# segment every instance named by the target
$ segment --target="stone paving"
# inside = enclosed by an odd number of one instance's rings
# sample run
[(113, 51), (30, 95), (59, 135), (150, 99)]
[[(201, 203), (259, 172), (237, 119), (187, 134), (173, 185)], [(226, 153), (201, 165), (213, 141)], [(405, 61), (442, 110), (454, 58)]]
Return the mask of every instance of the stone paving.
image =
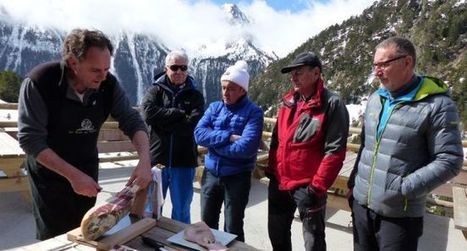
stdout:
[[(30, 205), (23, 200), (19, 193), (1, 193), (0, 198), (0, 250), (13, 250), (18, 247), (36, 242), (34, 220), (30, 210)], [(245, 222), (246, 242), (250, 245), (262, 250), (271, 250), (267, 230), (267, 186), (253, 178), (249, 203), (246, 211)], [(419, 243), (419, 250), (428, 251), (448, 250), (455, 251), (467, 250), (467, 242), (462, 235), (461, 231), (454, 228), (452, 218), (427, 215), (424, 222), (424, 234)], [(350, 212), (328, 208), (327, 215), (326, 239), (329, 250), (343, 251), (352, 250), (352, 236)], [(110, 163), (101, 165), (101, 178), (100, 183), (105, 191), (116, 192), (122, 189), (132, 168), (125, 167), (128, 163), (117, 165)], [(304, 250), (301, 234), (301, 225), (298, 219), (293, 221), (292, 228), (293, 250)], [(195, 190), (194, 199), (192, 205), (192, 223), (200, 220), (199, 184), (194, 183)], [(167, 198), (163, 214), (170, 216), (171, 209), (170, 198)], [(98, 195), (98, 204), (111, 195), (103, 192)], [(221, 221), (220, 226), (224, 225)]]

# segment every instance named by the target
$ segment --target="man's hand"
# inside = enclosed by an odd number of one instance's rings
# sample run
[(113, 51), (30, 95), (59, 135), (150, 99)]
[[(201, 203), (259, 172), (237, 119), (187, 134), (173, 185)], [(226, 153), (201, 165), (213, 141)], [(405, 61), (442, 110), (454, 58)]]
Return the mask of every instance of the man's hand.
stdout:
[(229, 141), (232, 142), (234, 142), (241, 138), (241, 136), (239, 135), (232, 134), (230, 137)]
[(66, 178), (70, 183), (75, 193), (85, 196), (92, 197), (96, 197), (98, 192), (102, 189), (96, 181), (95, 181), (89, 176), (74, 166), (70, 164), (64, 160), (59, 156), (50, 148), (46, 148), (37, 155), (37, 161), (50, 170)]
[(102, 189), (97, 182), (96, 182), (89, 176), (79, 171), (76, 175), (76, 176), (71, 179), (69, 179), (71, 185), (75, 193), (85, 196), (90, 197), (96, 197), (99, 191)]
[(325, 207), (327, 198), (326, 194), (321, 195), (313, 192), (313, 188), (310, 189), (309, 185), (304, 187), (300, 187), (296, 189), (293, 193), (293, 197), (296, 203), (301, 217), (306, 217), (310, 214), (321, 210)]
[(147, 134), (144, 130), (140, 130), (134, 133), (132, 140), (132, 143), (137, 151), (139, 156), (139, 160), (126, 185), (129, 186), (134, 183), (139, 186), (140, 190), (146, 188), (152, 179), (151, 165), (149, 149), (149, 139)]
[(148, 186), (152, 179), (151, 167), (150, 164), (140, 160), (132, 173), (132, 174), (126, 185), (127, 186), (131, 185), (131, 184), (135, 183), (142, 189), (146, 188)]

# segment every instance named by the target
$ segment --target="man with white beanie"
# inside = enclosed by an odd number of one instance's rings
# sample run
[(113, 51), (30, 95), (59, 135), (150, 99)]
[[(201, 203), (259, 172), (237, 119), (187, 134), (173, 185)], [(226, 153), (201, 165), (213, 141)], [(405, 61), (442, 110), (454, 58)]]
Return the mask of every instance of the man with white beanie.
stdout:
[(248, 66), (245, 61), (239, 61), (227, 68), (221, 79), (223, 101), (212, 102), (195, 128), (195, 139), (197, 144), (208, 148), (208, 153), (205, 157), (205, 168), (202, 180), (201, 197), (201, 218), (212, 228), (218, 229), (220, 210), (224, 202), (224, 231), (237, 235), (237, 240), (244, 241), (243, 221), (244, 213), (248, 200), (251, 183), (251, 173), (255, 166), (257, 152), (261, 139), (263, 124), (263, 111), (251, 101), (247, 96), (249, 81)]

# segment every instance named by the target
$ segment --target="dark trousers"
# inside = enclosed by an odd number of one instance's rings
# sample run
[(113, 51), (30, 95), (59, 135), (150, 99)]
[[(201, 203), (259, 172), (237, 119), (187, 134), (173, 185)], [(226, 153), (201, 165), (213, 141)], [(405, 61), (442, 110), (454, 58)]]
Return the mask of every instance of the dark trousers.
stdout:
[(241, 241), (245, 241), (243, 226), (244, 213), (248, 202), (251, 183), (251, 173), (250, 171), (228, 176), (220, 177), (215, 176), (205, 169), (202, 180), (201, 197), (201, 218), (210, 228), (217, 229), (219, 228), (219, 218), (222, 205), (224, 202), (224, 231), (237, 235), (237, 240)]
[[(93, 207), (96, 201), (96, 197), (88, 197), (76, 194), (68, 181), (62, 177), (43, 166), (39, 165), (31, 155), (27, 155), (27, 160), (25, 163), (29, 174), (28, 176), (30, 184), (32, 197), (32, 209), (36, 225), (36, 237), (39, 241), (51, 238), (64, 233), (80, 226), (83, 217), (88, 210)], [(95, 168), (90, 167), (88, 170), (95, 171), (94, 175), (90, 174), (97, 181), (97, 163)]]
[[(292, 251), (291, 236), (291, 226), (295, 211), (299, 202), (294, 200), (293, 191), (280, 191), (278, 188), (278, 183), (275, 178), (271, 178), (268, 189), (268, 231), (273, 250), (278, 251)], [(302, 222), (302, 229), (305, 245), (305, 249), (309, 251), (319, 251), (326, 250), (325, 233), (325, 208), (316, 212), (305, 214), (300, 213), (300, 218)], [(303, 212), (308, 210), (298, 210)]]
[(414, 217), (396, 218), (384, 217), (365, 207), (360, 205), (354, 200), (352, 209), (353, 211), (353, 224), (354, 246), (355, 251), (411, 251), (417, 251), (418, 241), (423, 231), (423, 217)]

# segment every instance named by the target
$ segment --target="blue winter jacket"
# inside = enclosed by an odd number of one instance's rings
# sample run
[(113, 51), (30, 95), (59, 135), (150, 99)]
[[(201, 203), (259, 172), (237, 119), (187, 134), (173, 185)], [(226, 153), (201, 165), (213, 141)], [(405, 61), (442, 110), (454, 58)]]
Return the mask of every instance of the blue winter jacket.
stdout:
[[(248, 99), (246, 95), (235, 104), (231, 105), (227, 105), (220, 101), (211, 103), (201, 119), (198, 123), (195, 129), (195, 139), (197, 144), (208, 148), (208, 153), (205, 157), (205, 168), (212, 174), (216, 176), (227, 176), (253, 170), (262, 134), (263, 124), (263, 111)], [(240, 139), (234, 142), (230, 142), (230, 136), (234, 134), (241, 135)]]

